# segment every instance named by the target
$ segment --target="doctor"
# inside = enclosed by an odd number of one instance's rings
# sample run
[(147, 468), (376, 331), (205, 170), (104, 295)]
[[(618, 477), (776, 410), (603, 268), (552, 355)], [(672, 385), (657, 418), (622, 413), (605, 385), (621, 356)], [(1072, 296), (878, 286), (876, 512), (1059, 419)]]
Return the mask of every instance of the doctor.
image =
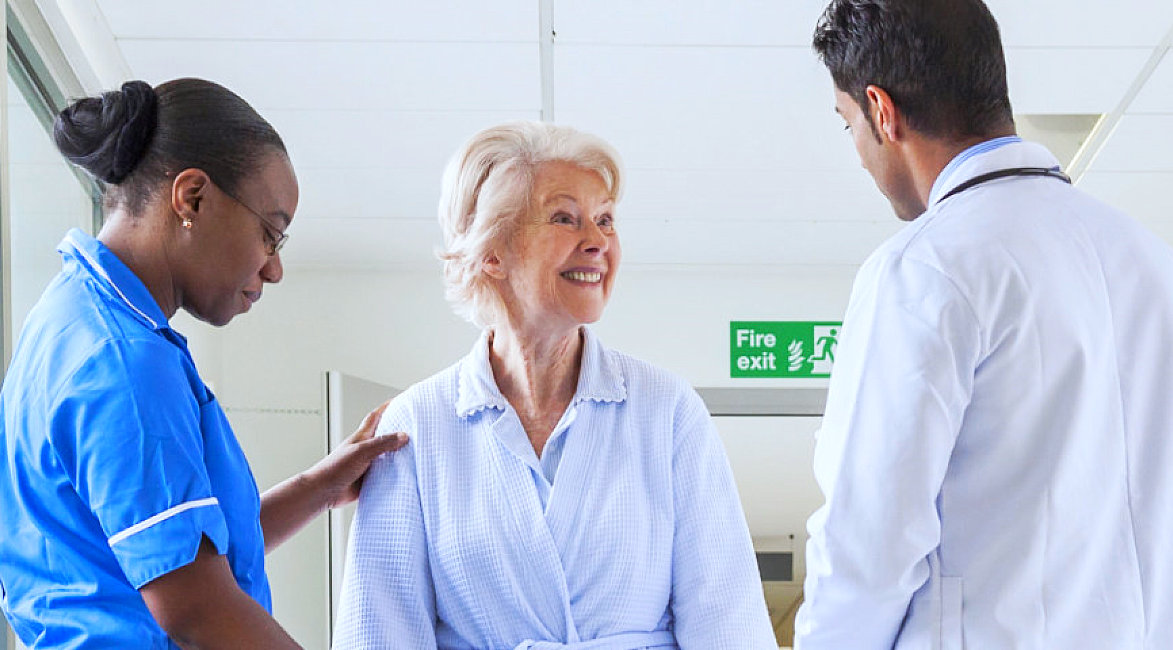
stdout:
[(298, 201), (297, 183), (284, 146), (276, 131), (238, 96), (214, 82), (182, 78), (154, 88), (138, 80), (118, 90), (75, 102), (57, 118), (54, 135), (60, 152), (104, 183), (105, 222), (97, 239), (74, 229), (59, 246), (64, 266), (28, 316), (0, 394), (0, 604), (23, 644), (32, 648), (297, 648), (273, 618), (263, 557), (324, 510), (356, 498), (360, 479), (375, 456), (405, 443), (400, 435), (372, 439), (379, 412), (371, 413), (359, 431), (323, 461), (261, 495), (221, 407), (199, 377), (183, 336), (169, 326), (179, 308), (214, 325), (224, 325), (260, 299), (264, 286), (282, 280), (280, 250)]
[(850, 300), (815, 455), (815, 472), (827, 502), (809, 520), (808, 573), (795, 633), (800, 650), (905, 648), (1038, 649), (1077, 648), (1152, 649), (1173, 647), (1173, 322), (1173, 251), (1137, 223), (1071, 187), (1048, 150), (1015, 137), (998, 27), (981, 0), (835, 0), (817, 27), (813, 45), (835, 80), (835, 107), (846, 123), (863, 164), (907, 226), (872, 254), (860, 270)]

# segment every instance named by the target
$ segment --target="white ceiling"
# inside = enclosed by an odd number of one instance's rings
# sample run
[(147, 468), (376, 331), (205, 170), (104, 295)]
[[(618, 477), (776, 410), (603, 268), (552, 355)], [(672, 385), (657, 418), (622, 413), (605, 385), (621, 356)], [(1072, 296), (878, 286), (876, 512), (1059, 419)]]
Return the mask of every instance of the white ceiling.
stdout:
[[(284, 259), (289, 265), (394, 269), (433, 266), (439, 231), (434, 220), (440, 173), (449, 154), (476, 130), (505, 120), (541, 118), (545, 89), (554, 120), (600, 134), (619, 148), (629, 172), (628, 191), (619, 211), (626, 265), (856, 265), (900, 225), (859, 164), (832, 108), (831, 83), (808, 44), (825, 0), (533, 0), (462, 1), (350, 0), (206, 0), (195, 7), (143, 0), (61, 0), (93, 4), (103, 19), (88, 27), (116, 45), (133, 76), (155, 83), (189, 74), (217, 80), (241, 94), (275, 125), (288, 144), (302, 184), (302, 201)], [(1006, 42), (1012, 101), (1018, 113), (1108, 113), (1116, 127), (1081, 181), (1084, 188), (1125, 209), (1173, 242), (1173, 203), (1162, 190), (1173, 185), (1173, 56), (1166, 56), (1145, 76), (1146, 65), (1165, 53), (1173, 36), (1173, 3), (1168, 0), (989, 0)], [(548, 78), (543, 82), (539, 37), (543, 5), (556, 35)]]

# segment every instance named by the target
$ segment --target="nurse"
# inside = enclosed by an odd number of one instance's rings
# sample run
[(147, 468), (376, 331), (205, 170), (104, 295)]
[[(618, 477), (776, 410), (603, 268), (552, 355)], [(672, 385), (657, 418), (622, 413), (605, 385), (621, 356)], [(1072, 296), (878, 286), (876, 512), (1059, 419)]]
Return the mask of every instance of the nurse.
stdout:
[(810, 518), (804, 603), (795, 626), (800, 650), (1126, 648), (1131, 650), (1173, 648), (1173, 363), (1173, 250), (1134, 221), (1071, 186), (1052, 153), (1015, 135), (998, 26), (981, 0), (837, 0), (828, 7), (815, 33), (814, 46), (835, 83), (835, 108), (848, 127), (861, 161), (907, 226), (872, 254), (859, 271), (849, 303), (815, 455), (815, 473), (827, 503)]
[(379, 412), (372, 413), (348, 442), (314, 467), (260, 495), (243, 454), (216, 399), (198, 376), (184, 338), (168, 324), (179, 308), (214, 325), (224, 325), (260, 300), (264, 286), (283, 277), (279, 253), (298, 202), (297, 182), (280, 137), (246, 102), (220, 85), (197, 79), (178, 79), (156, 87), (129, 81), (121, 90), (77, 101), (58, 116), (53, 133), (60, 152), (103, 182), (106, 219), (97, 239), (73, 229), (59, 246), (64, 267), (29, 314), (0, 393), (3, 454), (0, 475), (0, 603), (22, 643), (31, 648), (297, 648), (272, 617), (263, 556), (328, 507), (353, 500), (371, 459), (404, 443), (402, 437), (371, 438)]

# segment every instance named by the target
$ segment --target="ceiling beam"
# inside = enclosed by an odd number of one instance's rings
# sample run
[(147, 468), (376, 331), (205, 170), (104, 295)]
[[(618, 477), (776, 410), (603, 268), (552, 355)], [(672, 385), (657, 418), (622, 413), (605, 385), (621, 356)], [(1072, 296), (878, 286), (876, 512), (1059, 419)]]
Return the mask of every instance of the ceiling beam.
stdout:
[(540, 119), (544, 122), (554, 122), (554, 112), (553, 65), (555, 33), (552, 12), (552, 0), (538, 0), (539, 8), (539, 47), (540, 65), (541, 115)]
[(1073, 182), (1078, 183), (1094, 162), (1129, 109), (1137, 96), (1147, 83), (1173, 45), (1173, 25), (1156, 47), (1115, 108), (1110, 112), (1103, 115), (1073, 159), (1067, 171)]

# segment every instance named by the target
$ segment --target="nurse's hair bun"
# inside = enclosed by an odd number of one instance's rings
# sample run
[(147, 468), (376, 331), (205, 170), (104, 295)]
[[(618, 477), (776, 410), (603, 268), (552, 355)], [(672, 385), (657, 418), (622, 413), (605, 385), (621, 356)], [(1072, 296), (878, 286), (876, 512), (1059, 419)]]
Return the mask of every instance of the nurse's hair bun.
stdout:
[(77, 101), (64, 109), (56, 118), (53, 131), (55, 144), (64, 157), (107, 184), (119, 184), (132, 173), (146, 152), (157, 125), (158, 115), (158, 100), (155, 90), (144, 81), (131, 81), (122, 85), (119, 91), (106, 92), (97, 97), (88, 97)]

